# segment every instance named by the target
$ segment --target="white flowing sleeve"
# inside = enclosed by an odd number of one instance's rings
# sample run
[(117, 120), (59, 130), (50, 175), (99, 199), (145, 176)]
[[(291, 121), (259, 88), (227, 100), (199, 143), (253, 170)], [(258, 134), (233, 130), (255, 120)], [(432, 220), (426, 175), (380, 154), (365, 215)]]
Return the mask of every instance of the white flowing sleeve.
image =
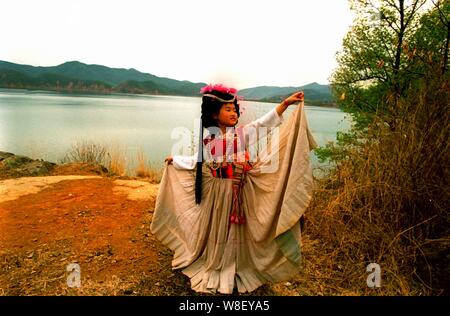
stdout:
[(284, 120), (283, 116), (278, 115), (278, 114), (275, 107), (273, 109), (259, 118), (249, 123), (244, 126), (244, 129), (248, 128), (269, 127), (276, 127), (280, 125)]
[(173, 156), (173, 164), (176, 169), (191, 170), (195, 169), (196, 163), (197, 153), (192, 156), (188, 156), (176, 155)]
[[(260, 138), (260, 134), (258, 130), (261, 127), (276, 127), (282, 124), (284, 121), (283, 115), (278, 115), (275, 107), (273, 109), (259, 118), (243, 126), (244, 133), (246, 136), (246, 141), (247, 145), (251, 145)], [(256, 132), (256, 137), (251, 137), (251, 135), (255, 135)]]
[[(257, 131), (261, 127), (276, 127), (283, 123), (284, 119), (282, 115), (281, 116), (276, 112), (276, 108), (273, 109), (259, 118), (243, 126), (244, 133), (246, 136), (246, 144), (250, 145), (259, 138), (260, 133)], [(173, 164), (176, 169), (192, 170), (196, 167), (197, 157), (197, 152), (192, 156), (173, 155)], [(257, 133), (255, 138), (249, 137), (252, 133)]]

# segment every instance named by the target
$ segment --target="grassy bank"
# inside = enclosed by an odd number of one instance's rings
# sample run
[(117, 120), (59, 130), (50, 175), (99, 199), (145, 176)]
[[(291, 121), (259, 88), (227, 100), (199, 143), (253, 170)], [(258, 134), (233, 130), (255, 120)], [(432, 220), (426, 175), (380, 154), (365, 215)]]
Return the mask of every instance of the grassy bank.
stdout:
[[(448, 81), (437, 81), (427, 80), (424, 85), (413, 89), (403, 98), (391, 98), (388, 102), (389, 114), (377, 114), (366, 129), (355, 131), (353, 136), (349, 135), (344, 146), (329, 146), (326, 150), (335, 167), (324, 179), (318, 181), (315, 195), (307, 215), (309, 225), (306, 231), (312, 239), (318, 242), (317, 257), (312, 260), (326, 277), (323, 284), (333, 292), (337, 289), (342, 293), (394, 295), (448, 295), (450, 286), (449, 278), (450, 238), (448, 202), (450, 189), (448, 184), (450, 159), (450, 148), (448, 124), (450, 117), (448, 109), (449, 91)], [(371, 263), (377, 263), (381, 267), (382, 285), (380, 289), (372, 289), (364, 285), (368, 274), (365, 268)]]
[(109, 146), (86, 141), (81, 141), (72, 145), (72, 146), (64, 156), (59, 161), (60, 164), (71, 163), (82, 163), (97, 164), (106, 167), (109, 175), (114, 176), (127, 177), (125, 176), (144, 178), (153, 183), (159, 183), (161, 179), (163, 170), (154, 166), (154, 165), (149, 162), (142, 148), (138, 149), (133, 157), (138, 162), (134, 169), (127, 164), (127, 157), (131, 156), (119, 145), (115, 143)]

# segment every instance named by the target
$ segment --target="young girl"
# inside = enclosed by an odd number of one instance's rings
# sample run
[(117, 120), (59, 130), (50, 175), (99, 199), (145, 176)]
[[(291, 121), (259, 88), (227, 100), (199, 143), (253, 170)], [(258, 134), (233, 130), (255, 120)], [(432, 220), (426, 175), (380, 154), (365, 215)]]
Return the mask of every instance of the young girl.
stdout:
[[(169, 156), (161, 181), (150, 230), (167, 246), (174, 251), (173, 269), (179, 269), (191, 279), (191, 288), (199, 292), (211, 292), (232, 293), (235, 288), (240, 292), (250, 292), (267, 282), (275, 282), (287, 280), (299, 270), (301, 239), (299, 221), (309, 203), (312, 193), (312, 174), (309, 152), (316, 144), (309, 130), (303, 108), (303, 92), (298, 92), (285, 99), (282, 103), (260, 118), (241, 127), (236, 127), (240, 114), (237, 90), (221, 85), (208, 85), (199, 91), (203, 94), (199, 149), (194, 156)], [(265, 129), (279, 127), (279, 134), (272, 133), (271, 143), (255, 155), (253, 150), (258, 142), (265, 134)], [(282, 114), (292, 103), (301, 102), (286, 122)]]

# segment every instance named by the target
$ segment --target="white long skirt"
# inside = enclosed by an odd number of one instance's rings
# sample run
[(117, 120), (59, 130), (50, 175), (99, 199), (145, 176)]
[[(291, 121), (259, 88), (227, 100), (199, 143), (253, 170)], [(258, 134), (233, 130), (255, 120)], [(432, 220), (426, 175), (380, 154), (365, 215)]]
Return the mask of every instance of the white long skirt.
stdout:
[[(210, 170), (203, 164), (202, 199), (200, 205), (195, 205), (195, 170), (178, 170), (172, 165), (165, 166), (156, 202), (151, 226), (151, 230), (162, 243), (175, 252), (172, 264), (173, 269), (179, 269), (190, 278), (192, 289), (199, 292), (210, 292), (231, 293), (235, 287), (240, 292), (250, 292), (267, 282), (277, 282), (289, 279), (299, 270), (301, 255), (301, 235), (299, 221), (312, 197), (313, 182), (310, 158), (310, 152), (316, 145), (308, 127), (302, 103), (280, 127), (278, 143), (260, 153), (258, 160), (247, 174), (245, 183), (242, 189), (241, 207), (246, 219), (245, 224), (235, 224), (230, 222), (233, 195), (232, 180), (212, 177)], [(273, 169), (274, 161), (278, 161), (277, 167)]]

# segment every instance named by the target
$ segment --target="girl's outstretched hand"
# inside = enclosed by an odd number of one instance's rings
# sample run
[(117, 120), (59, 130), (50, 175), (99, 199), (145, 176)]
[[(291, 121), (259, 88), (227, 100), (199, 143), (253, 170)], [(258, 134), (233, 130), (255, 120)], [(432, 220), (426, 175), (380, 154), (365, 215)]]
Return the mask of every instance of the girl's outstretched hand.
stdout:
[(301, 91), (293, 94), (284, 100), (283, 103), (287, 106), (288, 106), (294, 103), (299, 102), (303, 102), (304, 100), (304, 93), (305, 92)]
[(171, 164), (173, 161), (173, 157), (172, 156), (168, 156), (167, 158), (166, 156), (165, 162), (167, 162), (167, 164)]

